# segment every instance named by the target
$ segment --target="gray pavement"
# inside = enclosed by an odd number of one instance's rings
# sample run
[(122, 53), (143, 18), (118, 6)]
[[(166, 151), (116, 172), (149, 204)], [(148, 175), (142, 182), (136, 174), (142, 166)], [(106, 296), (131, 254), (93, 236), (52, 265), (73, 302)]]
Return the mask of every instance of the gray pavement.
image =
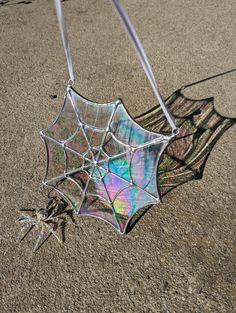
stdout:
[[(15, 239), (20, 228), (15, 222), (19, 215), (18, 208), (33, 207), (46, 204), (46, 197), (37, 190), (44, 173), (44, 148), (37, 130), (47, 127), (59, 112), (67, 79), (67, 71), (52, 0), (36, 0), (32, 1), (18, 1), (0, 2), (0, 68), (1, 146), (0, 263), (0, 313), (52, 313), (56, 312), (115, 313), (129, 312), (176, 313), (232, 313), (236, 307), (235, 234), (236, 219), (235, 214), (235, 156), (236, 152), (235, 127), (227, 131), (214, 148), (207, 162), (203, 179), (180, 186), (166, 196), (162, 205), (152, 207), (128, 236), (120, 237), (107, 223), (91, 218), (77, 218), (78, 227), (71, 225), (67, 226), (65, 246), (61, 246), (52, 237), (34, 256), (31, 251), (34, 242), (33, 233), (19, 245)], [(158, 80), (162, 94), (166, 97), (183, 85), (236, 68), (236, 18), (236, 2), (232, 0), (127, 0), (124, 4), (141, 38)], [(85, 97), (104, 103), (121, 96), (133, 117), (156, 105), (150, 88), (129, 42), (109, 2), (104, 0), (68, 0), (63, 3), (70, 37), (77, 80), (76, 87)], [(236, 117), (236, 71), (187, 89), (186, 96), (197, 99), (214, 96), (216, 108), (222, 115)], [(50, 95), (57, 95), (57, 99), (51, 99)]]

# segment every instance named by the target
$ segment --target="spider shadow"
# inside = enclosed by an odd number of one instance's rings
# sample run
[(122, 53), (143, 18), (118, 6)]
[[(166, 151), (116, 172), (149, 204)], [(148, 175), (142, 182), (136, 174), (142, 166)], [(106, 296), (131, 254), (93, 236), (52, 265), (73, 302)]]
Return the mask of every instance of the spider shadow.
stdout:
[[(231, 127), (236, 124), (236, 118), (231, 118), (225, 117), (217, 112), (214, 106), (214, 97), (200, 100), (195, 100), (185, 97), (182, 91), (186, 88), (229, 73), (235, 72), (236, 68), (222, 73), (198, 81), (187, 85), (175, 91), (166, 101), (166, 103), (175, 119), (180, 131), (177, 137), (170, 144), (165, 151), (159, 164), (158, 173), (159, 190), (161, 197), (165, 197), (168, 193), (183, 184), (193, 180), (198, 180), (202, 179), (208, 158), (214, 146), (224, 133)], [(156, 107), (140, 115), (136, 118), (137, 122), (150, 131), (162, 132), (166, 132), (170, 131), (161, 110)], [(138, 211), (130, 221), (127, 227), (126, 233), (129, 233), (142, 217), (153, 205), (150, 205)]]
[[(48, 199), (49, 199), (48, 203), (46, 207), (46, 211), (48, 212), (49, 216), (51, 215), (55, 217), (66, 216), (64, 217), (69, 217), (71, 221), (75, 224), (76, 224), (76, 222), (73, 215), (73, 211), (69, 206), (67, 202), (64, 198), (60, 197), (57, 196), (59, 195), (54, 195), (54, 191), (50, 190), (48, 193)], [(60, 225), (55, 224), (56, 228), (55, 230), (59, 228), (59, 229), (61, 233), (61, 240), (63, 244), (66, 240), (66, 235), (67, 219), (63, 219), (60, 224)], [(34, 252), (35, 252), (41, 248), (45, 243), (52, 235), (52, 233), (50, 233), (40, 244)]]
[[(48, 211), (49, 215), (54, 215), (52, 216), (58, 217), (62, 215), (69, 217), (73, 224), (77, 224), (73, 214), (73, 211), (69, 206), (68, 202), (62, 197), (58, 197), (58, 195), (54, 195), (54, 190), (50, 190), (48, 193), (48, 197), (49, 201), (47, 205), (46, 210)], [(62, 220), (62, 221), (59, 227), (60, 227), (61, 234), (63, 244), (66, 240), (66, 228), (68, 223), (67, 220)]]

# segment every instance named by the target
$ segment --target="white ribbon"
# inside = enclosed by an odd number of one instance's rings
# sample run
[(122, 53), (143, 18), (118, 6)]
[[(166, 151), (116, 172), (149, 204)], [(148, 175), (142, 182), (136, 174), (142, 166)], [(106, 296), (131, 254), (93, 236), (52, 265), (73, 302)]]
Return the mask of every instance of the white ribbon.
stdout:
[(63, 44), (65, 54), (68, 68), (69, 76), (72, 84), (74, 82), (74, 78), (72, 62), (71, 50), (69, 45), (68, 36), (65, 23), (64, 17), (61, 4), (61, 0), (54, 0), (57, 16)]

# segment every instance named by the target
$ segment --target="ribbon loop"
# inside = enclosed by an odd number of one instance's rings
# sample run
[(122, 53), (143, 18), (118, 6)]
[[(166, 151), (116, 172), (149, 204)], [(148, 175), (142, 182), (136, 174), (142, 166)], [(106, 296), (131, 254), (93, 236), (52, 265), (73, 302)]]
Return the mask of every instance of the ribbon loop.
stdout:
[[(134, 47), (147, 77), (153, 90), (154, 94), (158, 101), (166, 118), (168, 121), (173, 131), (177, 130), (177, 127), (171, 114), (166, 106), (164, 101), (159, 91), (158, 86), (151, 67), (146, 54), (138, 36), (125, 10), (121, 4), (119, 0), (111, 0), (121, 20), (123, 26), (128, 35), (130, 40)], [(70, 81), (74, 83), (74, 76), (73, 72), (71, 51), (68, 40), (68, 36), (61, 4), (61, 0), (54, 0), (60, 30), (67, 63)]]

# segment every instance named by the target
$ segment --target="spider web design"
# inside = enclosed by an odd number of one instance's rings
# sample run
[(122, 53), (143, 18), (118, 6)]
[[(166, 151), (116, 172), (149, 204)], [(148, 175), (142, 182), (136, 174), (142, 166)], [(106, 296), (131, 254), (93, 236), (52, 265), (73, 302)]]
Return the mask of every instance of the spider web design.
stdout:
[(114, 101), (107, 104), (99, 104), (88, 100), (81, 96), (70, 85), (65, 95), (64, 104), (58, 117), (50, 127), (40, 132), (46, 148), (47, 160), (46, 173), (42, 184), (53, 187), (67, 199), (78, 214), (97, 217), (111, 224), (119, 233), (124, 234), (131, 218), (143, 207), (160, 202), (160, 198), (156, 174), (160, 158), (172, 137), (165, 135), (148, 131), (136, 123), (127, 112), (121, 100)]

